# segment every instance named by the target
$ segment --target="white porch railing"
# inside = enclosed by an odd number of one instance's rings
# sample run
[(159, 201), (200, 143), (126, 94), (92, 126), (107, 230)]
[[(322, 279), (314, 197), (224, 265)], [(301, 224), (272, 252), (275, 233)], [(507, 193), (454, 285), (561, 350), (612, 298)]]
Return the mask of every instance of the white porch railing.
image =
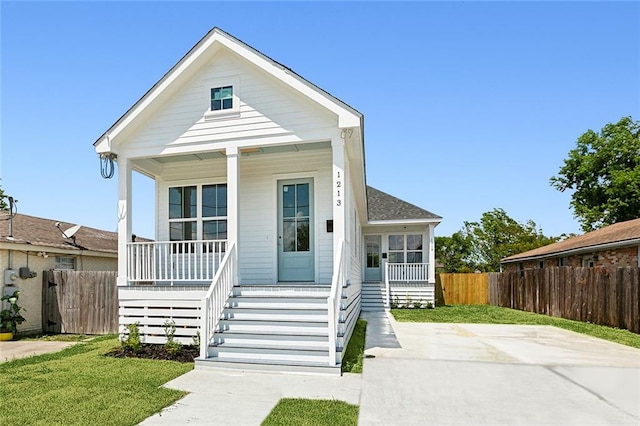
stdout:
[(127, 243), (127, 274), (129, 282), (168, 282), (172, 284), (176, 282), (192, 282), (201, 281), (210, 282), (214, 277), (225, 253), (227, 248), (227, 240), (191, 240), (189, 241), (135, 242)]
[(202, 301), (201, 331), (200, 342), (200, 358), (206, 359), (208, 355), (208, 350), (209, 344), (215, 332), (216, 327), (221, 316), (226, 302), (234, 286), (237, 285), (237, 256), (234, 243), (228, 249), (225, 255), (206, 295)]
[(385, 301), (385, 306), (390, 307), (391, 295), (390, 283), (394, 282), (399, 283), (428, 283), (428, 268), (429, 264), (425, 263), (385, 263), (385, 290), (386, 294)]
[(329, 354), (328, 362), (330, 366), (336, 366), (336, 346), (341, 307), (342, 291), (346, 282), (345, 269), (344, 241), (342, 241), (334, 258), (334, 268), (330, 293), (327, 299), (328, 313)]

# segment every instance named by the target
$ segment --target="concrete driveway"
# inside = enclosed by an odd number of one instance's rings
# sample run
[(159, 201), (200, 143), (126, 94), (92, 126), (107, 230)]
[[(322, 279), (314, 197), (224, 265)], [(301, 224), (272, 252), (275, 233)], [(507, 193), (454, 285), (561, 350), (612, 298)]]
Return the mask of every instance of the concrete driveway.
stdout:
[(368, 321), (366, 354), (360, 403), (359, 424), (366, 425), (635, 425), (640, 424), (640, 350), (548, 326), (405, 323), (395, 322), (389, 313), (364, 313)]
[(77, 342), (44, 341), (38, 340), (19, 340), (15, 341), (4, 341), (0, 342), (0, 362), (10, 361), (15, 359), (24, 358), (36, 355), (59, 351), (67, 347), (74, 345)]

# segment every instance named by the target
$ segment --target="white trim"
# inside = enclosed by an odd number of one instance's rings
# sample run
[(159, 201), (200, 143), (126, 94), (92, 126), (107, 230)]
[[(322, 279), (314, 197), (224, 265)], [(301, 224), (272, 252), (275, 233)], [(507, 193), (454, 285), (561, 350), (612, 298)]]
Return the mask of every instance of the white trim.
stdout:
[(390, 220), (382, 220), (368, 221), (366, 226), (387, 225), (391, 225), (422, 224), (439, 224), (442, 220), (442, 218), (435, 218), (431, 219), (412, 219)]
[[(232, 76), (216, 78), (205, 81), (205, 91), (208, 96), (206, 106), (206, 112), (204, 116), (205, 121), (214, 121), (218, 120), (238, 117), (241, 115), (240, 104), (240, 95), (241, 91), (240, 82), (240, 77), (236, 75)], [(211, 89), (225, 87), (230, 85), (232, 88), (232, 108), (212, 111), (211, 108)]]
[[(532, 256), (518, 258), (500, 261), (501, 264), (513, 263), (534, 260), (541, 258), (556, 257), (562, 257), (573, 254), (587, 253), (593, 251), (599, 251), (604, 249), (628, 246), (633, 246), (640, 243), (640, 238), (636, 238), (634, 239), (601, 244), (555, 252)], [(639, 254), (640, 252), (640, 245), (639, 247)], [(640, 264), (640, 257), (639, 262)]]

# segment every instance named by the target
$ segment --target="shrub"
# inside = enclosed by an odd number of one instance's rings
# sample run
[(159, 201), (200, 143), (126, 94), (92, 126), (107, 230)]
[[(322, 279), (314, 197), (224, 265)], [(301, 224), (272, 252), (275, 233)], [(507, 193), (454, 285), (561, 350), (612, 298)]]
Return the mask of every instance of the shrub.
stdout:
[(130, 324), (126, 325), (127, 333), (121, 336), (121, 343), (123, 348), (131, 350), (135, 352), (140, 352), (142, 345), (140, 337), (139, 322)]

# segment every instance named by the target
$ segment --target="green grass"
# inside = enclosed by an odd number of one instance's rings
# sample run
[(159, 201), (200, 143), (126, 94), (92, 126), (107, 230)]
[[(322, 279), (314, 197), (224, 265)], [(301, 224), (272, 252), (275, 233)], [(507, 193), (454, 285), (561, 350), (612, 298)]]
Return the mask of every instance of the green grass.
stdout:
[(367, 325), (367, 321), (359, 318), (356, 323), (355, 327), (344, 354), (342, 362), (342, 372), (355, 373), (362, 373), (364, 353), (366, 329)]
[(392, 309), (391, 311), (395, 319), (402, 322), (466, 323), (510, 324), (549, 325), (600, 338), (640, 349), (640, 336), (627, 330), (565, 319), (489, 305), (453, 305), (438, 307), (434, 309)]
[(134, 425), (182, 397), (184, 392), (160, 387), (166, 382), (192, 369), (193, 364), (154, 360), (107, 357), (103, 355), (118, 344), (117, 337), (107, 336), (79, 343), (62, 351), (8, 362), (0, 364), (0, 425)]
[(359, 407), (342, 401), (334, 400), (318, 400), (286, 398), (280, 400), (267, 417), (262, 423), (263, 426), (344, 426), (357, 425), (359, 412)]

